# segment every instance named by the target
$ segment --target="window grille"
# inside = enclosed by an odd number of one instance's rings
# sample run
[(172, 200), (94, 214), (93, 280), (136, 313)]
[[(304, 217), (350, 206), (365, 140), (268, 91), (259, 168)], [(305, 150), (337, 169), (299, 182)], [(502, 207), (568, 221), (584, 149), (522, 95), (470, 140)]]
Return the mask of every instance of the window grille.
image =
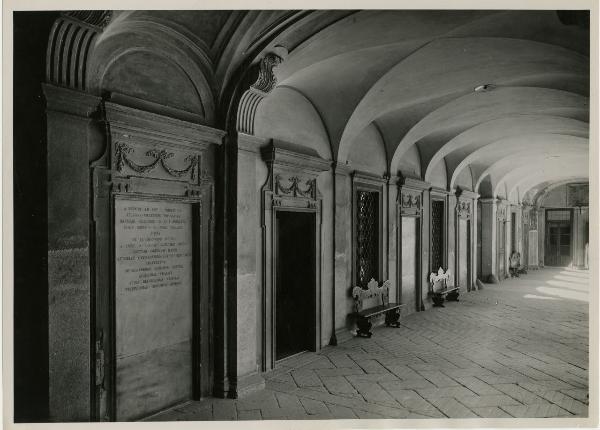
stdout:
[(444, 201), (432, 200), (431, 241), (431, 257), (432, 265), (431, 270), (436, 271), (444, 265), (443, 252), (443, 233), (444, 211)]
[(357, 191), (357, 226), (356, 257), (356, 275), (357, 285), (365, 288), (371, 278), (378, 280), (379, 276), (379, 200), (378, 192), (361, 191)]

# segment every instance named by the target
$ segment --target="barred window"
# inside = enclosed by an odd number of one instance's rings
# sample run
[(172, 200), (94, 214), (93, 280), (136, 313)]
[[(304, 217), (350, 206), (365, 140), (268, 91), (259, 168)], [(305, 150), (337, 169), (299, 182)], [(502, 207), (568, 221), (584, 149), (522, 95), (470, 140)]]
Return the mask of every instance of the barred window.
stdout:
[(356, 264), (356, 277), (357, 285), (365, 288), (371, 278), (378, 280), (379, 274), (379, 196), (378, 192), (363, 191), (357, 191), (357, 199)]

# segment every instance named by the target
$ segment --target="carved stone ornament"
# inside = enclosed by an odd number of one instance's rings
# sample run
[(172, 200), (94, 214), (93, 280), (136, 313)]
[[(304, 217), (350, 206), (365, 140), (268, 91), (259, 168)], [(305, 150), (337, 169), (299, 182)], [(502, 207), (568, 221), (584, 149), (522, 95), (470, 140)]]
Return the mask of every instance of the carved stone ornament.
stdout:
[(254, 135), (254, 122), (258, 106), (267, 94), (276, 86), (277, 82), (273, 69), (282, 62), (282, 58), (273, 53), (268, 53), (260, 62), (258, 66), (258, 77), (241, 96), (238, 108), (236, 129), (249, 135)]
[(251, 85), (251, 88), (267, 93), (271, 91), (275, 87), (277, 80), (272, 70), (282, 62), (282, 58), (273, 53), (269, 53), (260, 61), (258, 77), (255, 83)]
[(420, 196), (418, 195), (406, 193), (402, 193), (401, 201), (402, 207), (403, 208), (414, 208), (418, 210), (420, 209), (421, 205), (420, 200)]
[[(295, 197), (303, 197), (312, 199), (316, 199), (316, 179), (309, 179), (303, 182), (296, 176), (291, 177), (288, 179), (289, 185), (284, 187), (282, 177), (281, 175), (276, 175), (275, 180), (275, 194), (284, 195)], [(304, 187), (300, 187), (302, 182)]]
[(537, 230), (537, 214), (536, 212), (532, 212), (530, 217), (529, 218), (529, 226), (530, 230)]
[(471, 203), (467, 201), (459, 201), (457, 204), (457, 213), (459, 218), (467, 219), (471, 217)]
[(530, 222), (530, 213), (528, 209), (524, 209), (522, 212), (522, 219), (523, 225), (529, 226)]
[(500, 221), (506, 221), (506, 210), (507, 210), (506, 206), (502, 205), (499, 205), (497, 209), (497, 220)]
[(404, 189), (400, 191), (399, 198), (399, 208), (401, 215), (420, 216), (422, 209), (422, 205), (421, 196), (420, 192), (412, 190), (404, 190)]
[(118, 142), (115, 146), (115, 150), (116, 168), (119, 173), (122, 173), (126, 165), (135, 172), (143, 174), (153, 171), (159, 165), (171, 176), (179, 178), (189, 173), (192, 181), (196, 179), (200, 159), (200, 155), (189, 155), (183, 160), (189, 163), (187, 167), (181, 170), (172, 168), (168, 165), (167, 161), (175, 155), (173, 153), (162, 150), (153, 149), (146, 152), (145, 155), (154, 159), (153, 161), (145, 165), (135, 163), (128, 155), (134, 152), (133, 148), (122, 142)]

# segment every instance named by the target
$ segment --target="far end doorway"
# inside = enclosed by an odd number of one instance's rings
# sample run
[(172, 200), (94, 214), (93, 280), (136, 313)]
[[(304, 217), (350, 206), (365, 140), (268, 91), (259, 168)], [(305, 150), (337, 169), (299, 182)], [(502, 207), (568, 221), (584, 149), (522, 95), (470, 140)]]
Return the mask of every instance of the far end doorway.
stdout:
[(276, 211), (277, 231), (275, 303), (275, 359), (280, 360), (306, 350), (315, 350), (316, 274), (315, 217), (315, 212), (287, 211)]

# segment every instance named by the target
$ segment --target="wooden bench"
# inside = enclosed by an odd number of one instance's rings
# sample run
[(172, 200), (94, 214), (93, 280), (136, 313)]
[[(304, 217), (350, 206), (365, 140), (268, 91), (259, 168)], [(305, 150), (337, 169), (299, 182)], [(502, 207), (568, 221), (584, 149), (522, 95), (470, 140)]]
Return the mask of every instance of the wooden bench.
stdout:
[(362, 337), (372, 337), (371, 327), (372, 328), (371, 318), (381, 314), (385, 313), (385, 322), (386, 326), (399, 327), (400, 310), (404, 305), (402, 304), (389, 302), (389, 294), (390, 280), (385, 281), (380, 288), (376, 280), (372, 279), (367, 285), (367, 290), (357, 286), (353, 289), (352, 294), (354, 301), (354, 313), (358, 329), (357, 336)]
[(430, 289), (429, 294), (434, 304), (433, 307), (444, 307), (443, 303), (445, 300), (450, 301), (459, 301), (460, 286), (448, 287), (447, 283), (450, 277), (450, 271), (443, 272), (445, 271), (440, 267), (437, 273), (432, 272), (430, 275)]

